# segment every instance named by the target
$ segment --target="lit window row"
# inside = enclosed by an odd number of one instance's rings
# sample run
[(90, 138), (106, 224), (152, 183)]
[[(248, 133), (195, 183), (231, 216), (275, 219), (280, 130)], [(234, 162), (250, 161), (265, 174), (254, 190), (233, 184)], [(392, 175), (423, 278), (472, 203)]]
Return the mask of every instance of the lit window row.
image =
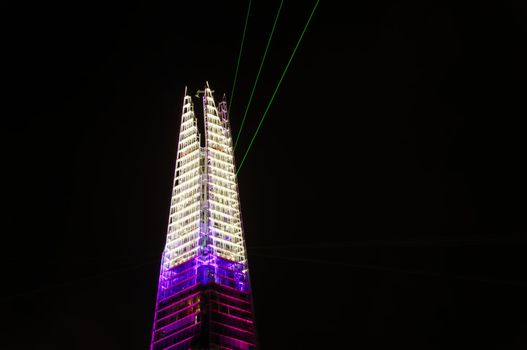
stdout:
[(173, 231), (168, 233), (167, 238), (167, 242), (171, 242), (176, 240), (181, 237), (190, 233), (188, 232), (198, 232), (199, 226), (199, 221), (196, 221), (196, 222), (190, 225), (173, 230)]

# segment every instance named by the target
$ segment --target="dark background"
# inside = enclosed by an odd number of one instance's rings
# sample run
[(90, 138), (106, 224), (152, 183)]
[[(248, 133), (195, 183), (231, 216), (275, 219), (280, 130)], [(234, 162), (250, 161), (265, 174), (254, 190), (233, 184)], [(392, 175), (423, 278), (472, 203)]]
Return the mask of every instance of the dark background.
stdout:
[[(527, 349), (526, 208), (527, 193), (525, 163), (527, 109), (525, 105), (527, 8), (523, 1), (467, 2), (452, 1), (378, 2), (321, 2), (316, 12), (253, 147), (238, 177), (260, 340), (262, 349)], [(176, 1), (162, 5), (142, 3), (42, 2), (35, 4), (8, 1), (1, 4), (1, 143), (2, 203), (1, 247), (2, 267), (0, 349), (149, 349), (160, 256), (164, 244), (182, 99), (185, 85), (193, 92), (209, 81), (218, 98), (231, 91), (247, 6), (247, 1)], [(315, 2), (285, 2), (236, 155), (239, 162)], [(232, 128), (238, 129), (279, 2), (254, 0), (231, 111)]]

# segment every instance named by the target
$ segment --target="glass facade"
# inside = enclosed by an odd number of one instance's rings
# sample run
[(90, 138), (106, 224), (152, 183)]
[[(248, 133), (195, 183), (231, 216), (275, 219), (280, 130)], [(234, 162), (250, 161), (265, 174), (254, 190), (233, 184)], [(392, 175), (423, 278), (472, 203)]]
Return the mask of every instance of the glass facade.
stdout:
[(205, 136), (205, 145), (202, 146), (192, 99), (185, 90), (182, 114), (166, 244), (162, 257), (151, 346), (151, 350), (216, 349), (234, 349), (247, 350), (256, 349), (256, 335), (245, 245), (244, 241), (231, 135), (225, 97), (217, 107), (212, 92), (207, 83), (202, 95)]

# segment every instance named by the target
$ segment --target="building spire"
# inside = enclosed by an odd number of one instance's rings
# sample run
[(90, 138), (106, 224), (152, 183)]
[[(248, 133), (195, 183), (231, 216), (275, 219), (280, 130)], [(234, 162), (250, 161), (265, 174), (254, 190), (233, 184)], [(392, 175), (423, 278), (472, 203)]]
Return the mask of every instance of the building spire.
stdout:
[(204, 91), (199, 90), (198, 95), (203, 94), (203, 110), (205, 137), (205, 147), (201, 146), (197, 120), (191, 97), (186, 94), (189, 88), (185, 87), (174, 182), (171, 201), (166, 243), (162, 258), (151, 345), (150, 350), (177, 350), (221, 348), (236, 350), (255, 350), (257, 346), (256, 331), (246, 250), (241, 219), (241, 213), (231, 137), (227, 119), (226, 95), (217, 106), (207, 80)]

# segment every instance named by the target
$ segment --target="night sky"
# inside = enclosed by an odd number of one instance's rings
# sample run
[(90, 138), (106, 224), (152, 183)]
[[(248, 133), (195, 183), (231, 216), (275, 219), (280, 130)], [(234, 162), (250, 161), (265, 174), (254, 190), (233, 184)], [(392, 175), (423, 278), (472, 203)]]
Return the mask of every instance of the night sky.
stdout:
[[(321, 1), (238, 178), (261, 349), (527, 349), (527, 221), (526, 157), (527, 7), (523, 1), (475, 2), (443, 1), (351, 2)], [(0, 4), (2, 101), (1, 154), (2, 193), (0, 314), (2, 319), (0, 349), (145, 350), (149, 347), (161, 253), (164, 246), (183, 95), (186, 84), (193, 94), (208, 81), (217, 99), (231, 92), (248, 1), (175, 1), (162, 5), (150, 3), (41, 2), (33, 4), (7, 1)], [(316, 1), (285, 1), (236, 154), (239, 163)], [(238, 129), (280, 1), (253, 0), (230, 118), (235, 133)], [(196, 110), (201, 120), (201, 108), (196, 98)]]

